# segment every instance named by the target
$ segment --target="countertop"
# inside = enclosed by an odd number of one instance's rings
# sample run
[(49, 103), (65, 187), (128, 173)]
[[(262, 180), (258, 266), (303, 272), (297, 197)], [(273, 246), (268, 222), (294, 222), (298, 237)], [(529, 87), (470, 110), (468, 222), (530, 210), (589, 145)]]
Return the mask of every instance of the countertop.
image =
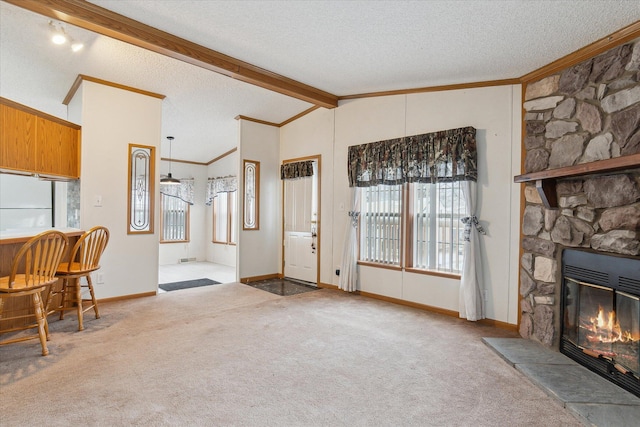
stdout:
[(44, 227), (40, 228), (13, 229), (0, 231), (0, 245), (8, 244), (21, 243), (25, 242), (34, 236), (45, 231), (53, 229), (61, 231), (69, 237), (82, 235), (83, 230), (65, 227)]

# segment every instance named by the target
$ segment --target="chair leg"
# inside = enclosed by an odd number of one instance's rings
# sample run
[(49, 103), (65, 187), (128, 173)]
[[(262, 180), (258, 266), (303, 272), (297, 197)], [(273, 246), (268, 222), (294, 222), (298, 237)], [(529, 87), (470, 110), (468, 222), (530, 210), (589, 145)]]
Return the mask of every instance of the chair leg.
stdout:
[(80, 331), (84, 330), (83, 321), (83, 311), (82, 302), (81, 287), (80, 278), (76, 278), (72, 280), (74, 280), (75, 284), (75, 291), (77, 308), (78, 324), (78, 330)]
[(62, 288), (60, 292), (61, 294), (60, 304), (59, 307), (60, 311), (59, 320), (63, 320), (64, 316), (65, 310), (64, 310), (67, 297), (67, 293), (68, 279), (63, 277), (62, 282)]
[(40, 292), (34, 292), (33, 295), (33, 301), (36, 320), (37, 320), (39, 337), (42, 348), (42, 355), (45, 356), (49, 354), (46, 342), (48, 338), (48, 325), (46, 319), (44, 315), (44, 308), (41, 297)]
[(89, 274), (85, 277), (87, 278), (87, 282), (91, 297), (91, 302), (92, 300), (93, 307), (95, 314), (96, 319), (100, 318), (97, 302), (95, 295), (94, 289), (91, 278), (90, 274)]
[(47, 317), (47, 314), (46, 307), (43, 301), (42, 296), (41, 294), (40, 297), (40, 303), (42, 307), (42, 315), (44, 319), (44, 324), (46, 340), (50, 342), (50, 335)]

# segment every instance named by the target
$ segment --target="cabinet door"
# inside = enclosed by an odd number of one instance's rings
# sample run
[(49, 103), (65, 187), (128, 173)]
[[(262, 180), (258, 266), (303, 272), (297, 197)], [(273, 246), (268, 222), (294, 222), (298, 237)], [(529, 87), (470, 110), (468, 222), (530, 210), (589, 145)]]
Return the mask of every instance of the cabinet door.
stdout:
[(42, 118), (38, 118), (37, 144), (38, 150), (38, 157), (37, 168), (40, 173), (73, 178), (79, 178), (79, 130)]
[(0, 168), (34, 172), (36, 168), (36, 116), (31, 114), (8, 106), (0, 103)]

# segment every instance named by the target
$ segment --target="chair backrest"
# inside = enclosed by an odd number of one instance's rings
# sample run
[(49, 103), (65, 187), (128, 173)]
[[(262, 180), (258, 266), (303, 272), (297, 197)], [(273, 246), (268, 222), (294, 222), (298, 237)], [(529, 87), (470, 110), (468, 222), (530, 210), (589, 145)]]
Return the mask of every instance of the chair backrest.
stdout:
[(55, 275), (58, 267), (66, 251), (68, 244), (68, 239), (65, 234), (57, 230), (49, 230), (33, 237), (25, 243), (21, 247), (13, 260), (9, 281), (9, 288), (13, 288), (14, 281), (17, 275), (24, 274), (24, 278), (27, 288), (44, 286), (56, 280)]
[(92, 271), (100, 268), (100, 258), (106, 247), (109, 240), (109, 231), (106, 227), (100, 226), (96, 226), (84, 233), (75, 244), (71, 252), (70, 261), (79, 264), (70, 266), (70, 271)]

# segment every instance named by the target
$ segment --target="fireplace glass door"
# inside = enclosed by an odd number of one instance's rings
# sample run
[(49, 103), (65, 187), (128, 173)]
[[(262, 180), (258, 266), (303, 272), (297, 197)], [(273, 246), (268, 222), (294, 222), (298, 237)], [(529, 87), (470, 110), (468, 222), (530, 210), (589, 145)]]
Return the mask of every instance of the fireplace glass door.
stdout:
[(565, 299), (563, 326), (563, 338), (571, 342), (585, 353), (596, 358), (602, 358), (615, 364), (616, 368), (623, 373), (627, 371), (634, 372), (636, 376), (640, 375), (640, 302), (638, 297), (608, 288), (579, 281), (565, 276)]

